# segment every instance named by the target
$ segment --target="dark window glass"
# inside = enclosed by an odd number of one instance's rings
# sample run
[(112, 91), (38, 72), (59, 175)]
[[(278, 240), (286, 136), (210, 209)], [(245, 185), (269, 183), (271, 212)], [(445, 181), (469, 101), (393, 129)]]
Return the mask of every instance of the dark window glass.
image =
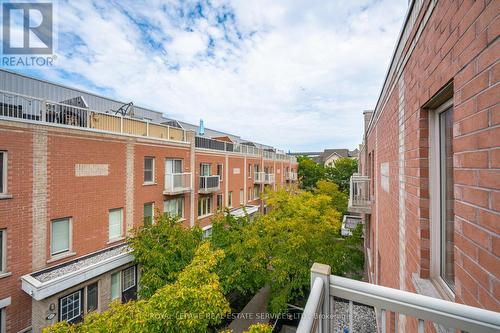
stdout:
[(153, 204), (151, 203), (149, 203), (144, 205), (144, 210), (143, 214), (144, 218), (144, 225), (151, 225), (153, 220)]
[(86, 287), (88, 288), (87, 289), (87, 312), (90, 312), (98, 309), (98, 283), (96, 282)]
[(154, 165), (154, 158), (150, 157), (145, 157), (144, 160), (144, 182), (151, 182), (155, 181), (153, 179), (154, 171), (153, 172)]
[(452, 108), (439, 114), (439, 124), (440, 136), (439, 140), (440, 148), (440, 178), (441, 182), (440, 186), (441, 226), (441, 259), (441, 265), (440, 269), (442, 278), (453, 291), (454, 289), (454, 198), (453, 165), (453, 148), (452, 144), (453, 138), (453, 117)]

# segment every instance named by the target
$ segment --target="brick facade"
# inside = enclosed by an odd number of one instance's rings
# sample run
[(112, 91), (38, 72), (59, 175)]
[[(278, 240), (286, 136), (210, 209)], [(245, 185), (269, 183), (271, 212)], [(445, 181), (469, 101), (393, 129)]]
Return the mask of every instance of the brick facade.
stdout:
[[(368, 255), (370, 259), (369, 275), (372, 283), (422, 293), (422, 285), (434, 281), (439, 273), (435, 271), (436, 249), (432, 246), (436, 230), (432, 210), (437, 199), (432, 187), (437, 186), (432, 177), (436, 160), (432, 154), (435, 141), (431, 133), (436, 110), (450, 97), (453, 105), (453, 133), (454, 245), (454, 290), (451, 296), (438, 290), (434, 296), (500, 312), (500, 199), (499, 140), (500, 136), (499, 117), (500, 90), (499, 79), (499, 61), (500, 3), (496, 1), (426, 1), (414, 1), (374, 114), (366, 114), (371, 123), (365, 122), (365, 137), (360, 159), (360, 172), (369, 176), (372, 187), (372, 198), (371, 214), (366, 216)], [(397, 317), (392, 320), (408, 332), (416, 331), (416, 320)], [(381, 185), (381, 167), (384, 163), (389, 165), (389, 187), (387, 192)]]

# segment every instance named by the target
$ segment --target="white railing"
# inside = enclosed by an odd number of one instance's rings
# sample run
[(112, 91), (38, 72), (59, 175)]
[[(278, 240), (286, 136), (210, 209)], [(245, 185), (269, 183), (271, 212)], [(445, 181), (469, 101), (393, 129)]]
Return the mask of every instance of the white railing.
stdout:
[(254, 183), (263, 183), (265, 178), (265, 172), (254, 172)]
[[(357, 225), (361, 223), (362, 223), (362, 218), (359, 216), (347, 215), (343, 215), (343, 220), (341, 226), (341, 235), (344, 236), (348, 236), (352, 235), (352, 230), (356, 229)], [(363, 231), (363, 236), (364, 234), (364, 229)]]
[(353, 332), (353, 319), (352, 310), (354, 302), (372, 306), (380, 315), (379, 329), (381, 333), (386, 333), (386, 315), (391, 312), (407, 316), (407, 320), (414, 318), (419, 333), (424, 333), (425, 321), (446, 328), (455, 329), (471, 333), (493, 333), (500, 332), (500, 314), (496, 312), (430, 297), (350, 279), (330, 275), (331, 270), (330, 266), (316, 263), (311, 268), (311, 291), (296, 333), (331, 332), (333, 322), (336, 316), (335, 308), (330, 307), (330, 303), (335, 304), (333, 297), (341, 298), (349, 301), (349, 313), (348, 320), (349, 332)]
[(219, 174), (214, 176), (200, 176), (199, 191), (201, 193), (207, 193), (214, 192), (220, 190), (220, 178)]
[(353, 174), (350, 179), (350, 187), (348, 209), (350, 212), (365, 213), (371, 213), (370, 183), (370, 178), (367, 176), (363, 176), (359, 174)]
[(186, 141), (187, 138), (185, 130), (175, 127), (150, 122), (145, 120), (103, 112), (57, 102), (42, 99), (30, 96), (0, 90), (0, 119), (4, 119), (42, 123), (57, 126), (66, 126), (91, 129), (97, 131), (126, 134), (131, 135), (148, 137), (167, 140), (180, 141)]
[(275, 181), (275, 176), (274, 174), (266, 173), (265, 172), (264, 178), (264, 182), (267, 184), (273, 184)]
[(192, 191), (191, 173), (165, 173), (165, 179), (164, 194), (171, 195)]
[(297, 173), (293, 172), (286, 172), (285, 177), (287, 178), (285, 179), (291, 181), (295, 181), (299, 178), (298, 177)]

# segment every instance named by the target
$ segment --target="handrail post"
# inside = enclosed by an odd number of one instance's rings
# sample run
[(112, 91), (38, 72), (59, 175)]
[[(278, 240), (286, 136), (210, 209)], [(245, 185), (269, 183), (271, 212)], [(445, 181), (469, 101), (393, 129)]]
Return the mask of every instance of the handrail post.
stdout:
[(320, 308), (321, 313), (319, 313), (320, 317), (319, 321), (320, 323), (320, 328), (319, 332), (324, 333), (330, 333), (330, 316), (331, 318), (330, 309), (330, 283), (331, 267), (328, 265), (318, 263), (314, 263), (311, 269), (311, 289), (313, 286), (314, 280), (318, 277), (323, 280), (323, 284), (324, 292), (323, 303)]

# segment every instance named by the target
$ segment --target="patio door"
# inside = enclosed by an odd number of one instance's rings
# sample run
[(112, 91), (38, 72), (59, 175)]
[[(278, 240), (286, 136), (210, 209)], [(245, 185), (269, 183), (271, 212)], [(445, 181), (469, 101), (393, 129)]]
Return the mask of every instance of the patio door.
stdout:
[(177, 188), (182, 187), (182, 160), (178, 159), (167, 159), (166, 162), (166, 174), (169, 175), (173, 175), (166, 181), (172, 181), (173, 183), (173, 188)]

